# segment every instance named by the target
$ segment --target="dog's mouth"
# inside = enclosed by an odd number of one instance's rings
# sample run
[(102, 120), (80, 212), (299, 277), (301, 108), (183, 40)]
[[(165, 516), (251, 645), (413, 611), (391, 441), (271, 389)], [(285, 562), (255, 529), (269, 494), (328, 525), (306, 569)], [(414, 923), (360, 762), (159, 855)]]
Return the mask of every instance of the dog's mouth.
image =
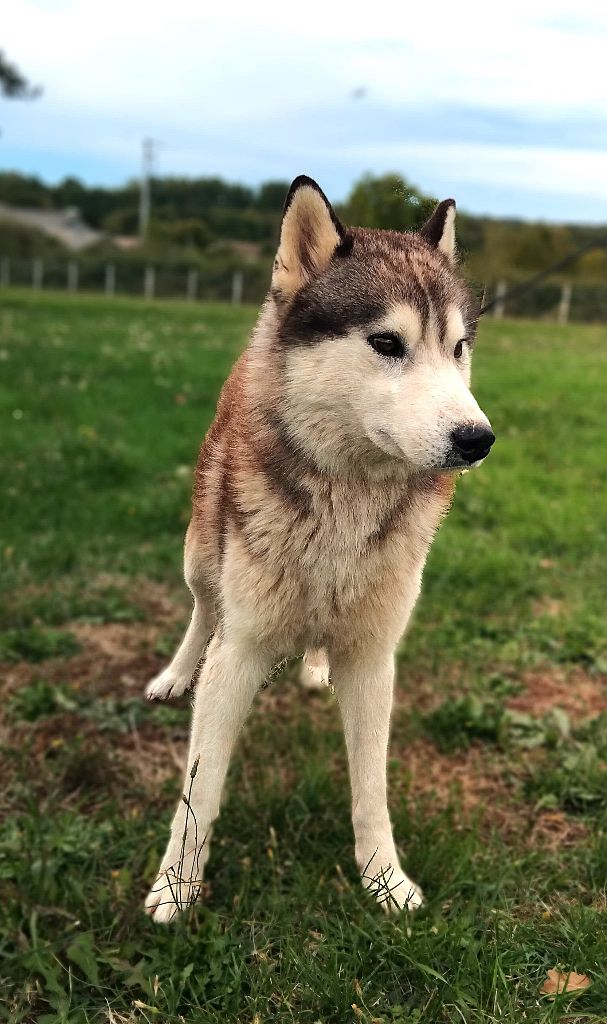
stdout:
[(481, 466), (489, 454), (488, 450), (484, 455), (472, 462), (464, 459), (456, 453), (450, 454), (447, 458), (438, 468), (442, 471), (461, 472), (475, 469)]

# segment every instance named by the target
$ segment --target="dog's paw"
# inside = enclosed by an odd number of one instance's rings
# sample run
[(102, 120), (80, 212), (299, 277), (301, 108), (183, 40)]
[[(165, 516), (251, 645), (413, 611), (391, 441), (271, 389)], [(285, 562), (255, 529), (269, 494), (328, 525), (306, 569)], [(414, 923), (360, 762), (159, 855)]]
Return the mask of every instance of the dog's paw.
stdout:
[(369, 872), (365, 873), (362, 879), (364, 887), (375, 896), (377, 902), (386, 913), (399, 913), (403, 911), (413, 911), (419, 909), (423, 903), (423, 895), (421, 889), (398, 867), (394, 868), (390, 866), (380, 869), (373, 873)]
[(169, 879), (167, 875), (160, 875), (146, 898), (144, 908), (147, 915), (151, 917), (154, 922), (160, 924), (168, 924), (180, 914), (196, 903), (200, 897), (201, 891), (201, 885), (197, 883), (180, 882), (176, 879)]
[(202, 847), (183, 855), (176, 854), (174, 863), (164, 868), (165, 860), (145, 901), (144, 910), (156, 923), (169, 923), (180, 913), (186, 910), (199, 900), (202, 890), (203, 859), (201, 855)]
[(155, 923), (164, 924), (170, 923), (177, 915), (181, 909), (180, 905), (171, 897), (170, 889), (164, 889), (165, 880), (164, 876), (159, 876), (146, 898), (144, 908), (146, 913), (153, 919)]
[(146, 697), (150, 700), (165, 700), (180, 696), (189, 688), (192, 681), (191, 676), (177, 675), (170, 666), (151, 680), (147, 686), (145, 692)]

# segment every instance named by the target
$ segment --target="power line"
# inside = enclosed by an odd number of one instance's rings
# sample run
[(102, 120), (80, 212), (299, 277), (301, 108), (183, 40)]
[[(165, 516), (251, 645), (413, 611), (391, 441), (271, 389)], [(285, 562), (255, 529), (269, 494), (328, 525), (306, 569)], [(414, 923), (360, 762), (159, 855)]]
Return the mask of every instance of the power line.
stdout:
[(500, 295), (496, 295), (491, 301), (483, 305), (479, 315), (483, 315), (492, 309), (499, 303), (503, 303), (507, 300), (517, 297), (531, 290), (544, 279), (561, 270), (578, 260), (583, 254), (594, 249), (607, 249), (607, 238), (600, 240), (592, 240), (568, 255), (536, 273), (526, 280)]

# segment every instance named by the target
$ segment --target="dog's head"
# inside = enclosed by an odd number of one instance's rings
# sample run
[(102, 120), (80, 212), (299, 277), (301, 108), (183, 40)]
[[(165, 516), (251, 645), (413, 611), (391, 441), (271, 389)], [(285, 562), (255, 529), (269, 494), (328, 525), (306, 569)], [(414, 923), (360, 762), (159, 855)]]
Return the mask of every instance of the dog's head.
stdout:
[(274, 266), (271, 295), (276, 315), (276, 341), (284, 370), (283, 417), (294, 440), (332, 469), (342, 462), (400, 460), (412, 470), (458, 470), (478, 465), (488, 453), (494, 440), (490, 424), (470, 391), (470, 365), (479, 307), (455, 269), (455, 202), (445, 199), (418, 233), (343, 227), (318, 184), (304, 176), (295, 179), (286, 199), (279, 247)]

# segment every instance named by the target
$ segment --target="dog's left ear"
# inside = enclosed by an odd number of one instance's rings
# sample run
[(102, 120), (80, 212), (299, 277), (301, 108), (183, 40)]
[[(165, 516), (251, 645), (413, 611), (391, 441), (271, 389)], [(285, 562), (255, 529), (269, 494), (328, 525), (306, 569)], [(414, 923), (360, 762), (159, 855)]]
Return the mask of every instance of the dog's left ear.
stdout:
[(272, 291), (276, 298), (289, 298), (326, 268), (337, 249), (346, 241), (346, 233), (327, 198), (316, 182), (303, 174), (293, 181), (285, 201), (279, 246), (274, 265), (272, 280)]
[(431, 216), (418, 233), (430, 244), (445, 254), (452, 264), (455, 260), (455, 227), (456, 205), (454, 199), (446, 199), (438, 204)]

